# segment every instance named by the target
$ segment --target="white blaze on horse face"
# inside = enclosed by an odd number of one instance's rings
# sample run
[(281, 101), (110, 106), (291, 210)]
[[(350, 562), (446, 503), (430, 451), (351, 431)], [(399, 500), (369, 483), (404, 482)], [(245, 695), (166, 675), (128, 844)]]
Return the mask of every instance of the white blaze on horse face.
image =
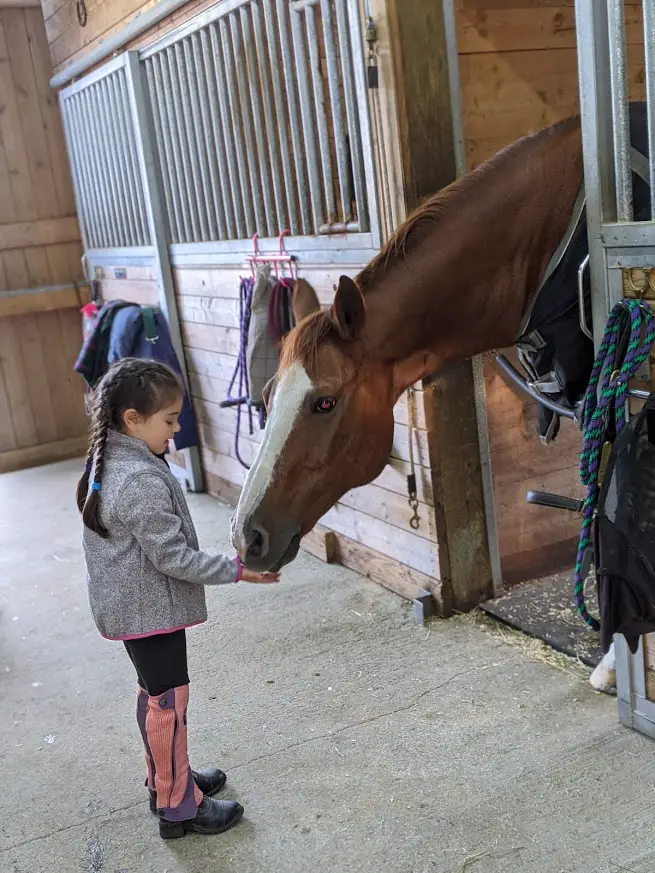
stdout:
[(244, 529), (246, 520), (256, 509), (265, 495), (271, 483), (275, 467), (308, 395), (313, 389), (313, 384), (301, 364), (295, 361), (281, 376), (273, 398), (272, 410), (265, 426), (264, 437), (254, 462), (246, 478), (239, 502), (232, 520), (232, 543), (243, 559), (246, 553), (248, 545)]

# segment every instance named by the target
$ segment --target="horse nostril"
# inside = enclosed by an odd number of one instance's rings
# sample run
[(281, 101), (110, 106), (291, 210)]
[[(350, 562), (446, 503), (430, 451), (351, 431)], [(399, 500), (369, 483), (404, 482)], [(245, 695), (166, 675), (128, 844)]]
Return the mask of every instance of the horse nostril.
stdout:
[(262, 559), (268, 554), (269, 548), (269, 536), (267, 531), (262, 527), (258, 525), (252, 525), (252, 533), (250, 542), (248, 546), (248, 556), (257, 559)]

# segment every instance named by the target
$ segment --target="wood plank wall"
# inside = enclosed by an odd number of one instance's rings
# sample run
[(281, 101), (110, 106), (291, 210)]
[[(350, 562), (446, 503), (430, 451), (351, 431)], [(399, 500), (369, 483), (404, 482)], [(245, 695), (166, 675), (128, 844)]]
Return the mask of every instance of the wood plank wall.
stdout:
[[(49, 44), (54, 72), (59, 72), (68, 64), (82, 55), (155, 5), (160, 0), (86, 0), (88, 15), (87, 25), (81, 29), (77, 20), (75, 3), (64, 0), (41, 0), (47, 38)], [(214, 5), (215, 0), (192, 0), (130, 44), (126, 48), (136, 48), (157, 38), (208, 6)]]
[[(578, 88), (574, 0), (455, 0), (463, 117), (468, 167), (473, 168), (519, 137), (578, 113)], [(538, 489), (574, 496), (582, 495), (577, 472), (579, 436), (571, 422), (564, 422), (556, 442), (545, 448), (535, 435), (536, 404), (520, 397), (506, 383), (490, 360), (485, 366), (492, 463), (502, 565), (506, 584), (571, 567), (580, 523), (575, 515), (524, 504), (527, 490)], [(631, 99), (644, 97), (641, 6), (626, 5), (626, 16), (630, 63), (629, 74)]]
[[(48, 86), (51, 70), (49, 52), (40, 8), (1, 8), (0, 13), (0, 472), (83, 453), (88, 425), (84, 412), (82, 379), (71, 371), (81, 343), (80, 305), (89, 298), (82, 279), (80, 237), (56, 94)], [(14, 296), (2, 292), (73, 283), (80, 282), (80, 288)]]

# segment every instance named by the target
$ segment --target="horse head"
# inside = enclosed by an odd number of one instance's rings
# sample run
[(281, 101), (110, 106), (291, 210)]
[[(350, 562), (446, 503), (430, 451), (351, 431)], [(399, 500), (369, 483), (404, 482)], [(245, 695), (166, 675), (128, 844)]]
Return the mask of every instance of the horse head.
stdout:
[(284, 340), (277, 373), (264, 392), (268, 415), (263, 441), (246, 479), (232, 522), (232, 541), (243, 562), (258, 571), (277, 569), (295, 559), (301, 539), (345, 492), (374, 480), (385, 466), (392, 446), (394, 425), (393, 408), (403, 391), (429, 371), (425, 354), (399, 363), (378, 356), (368, 323), (365, 299), (355, 281), (342, 275), (331, 308), (322, 312), (315, 292), (307, 282), (299, 279), (294, 289), (293, 304), (297, 325)]

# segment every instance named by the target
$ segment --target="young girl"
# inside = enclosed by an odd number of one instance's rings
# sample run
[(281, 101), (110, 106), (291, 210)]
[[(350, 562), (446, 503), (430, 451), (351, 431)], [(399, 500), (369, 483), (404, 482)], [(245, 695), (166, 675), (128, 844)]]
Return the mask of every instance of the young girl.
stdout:
[(163, 365), (147, 360), (125, 359), (111, 367), (94, 392), (91, 433), (85, 471), (77, 487), (77, 502), (84, 520), (84, 545), (90, 606), (99, 631), (106, 639), (123, 641), (138, 678), (137, 719), (145, 747), (150, 808), (159, 818), (160, 835), (166, 839), (184, 836), (187, 830), (209, 835), (226, 831), (240, 820), (244, 809), (236, 802), (210, 799), (224, 786), (227, 777), (219, 770), (191, 771), (188, 758), (186, 713), (189, 695), (185, 629), (207, 620), (204, 585), (277, 582), (278, 574), (256, 574), (243, 566), (238, 557), (213, 556), (198, 550), (198, 541), (183, 492), (162, 457), (170, 440), (179, 429), (178, 420), (184, 391), (176, 375)]

